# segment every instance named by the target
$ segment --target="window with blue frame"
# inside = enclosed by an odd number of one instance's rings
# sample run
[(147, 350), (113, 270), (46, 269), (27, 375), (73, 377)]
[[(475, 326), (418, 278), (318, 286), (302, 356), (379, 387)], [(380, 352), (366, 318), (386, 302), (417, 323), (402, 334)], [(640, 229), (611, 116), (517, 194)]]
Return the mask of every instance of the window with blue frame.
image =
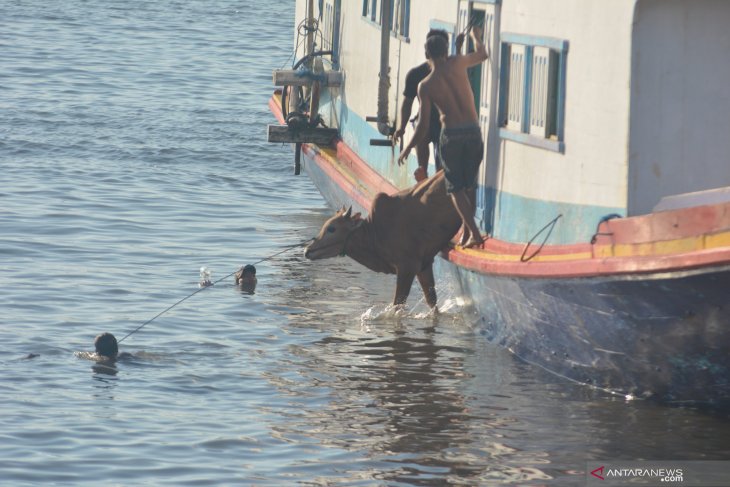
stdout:
[(382, 26), (384, 24), (383, 19), (383, 1), (390, 1), (391, 11), (390, 18), (384, 23), (390, 26), (390, 30), (395, 34), (408, 39), (409, 34), (410, 12), (410, 0), (381, 0), (381, 3), (376, 0), (363, 0), (362, 16)]
[(410, 0), (391, 0), (393, 18), (391, 24), (391, 30), (398, 35), (407, 38), (409, 35), (410, 7)]
[(501, 138), (564, 153), (564, 126), (566, 57), (568, 49), (568, 42), (563, 40), (506, 33), (502, 34), (499, 114)]
[(362, 15), (372, 21), (376, 21), (377, 4), (377, 0), (363, 0), (363, 8)]
[(320, 14), (323, 22), (322, 27), (322, 48), (325, 50), (331, 50), (332, 54), (331, 58), (334, 65), (338, 65), (339, 39), (340, 5), (340, 0), (325, 0), (323, 5), (324, 11)]

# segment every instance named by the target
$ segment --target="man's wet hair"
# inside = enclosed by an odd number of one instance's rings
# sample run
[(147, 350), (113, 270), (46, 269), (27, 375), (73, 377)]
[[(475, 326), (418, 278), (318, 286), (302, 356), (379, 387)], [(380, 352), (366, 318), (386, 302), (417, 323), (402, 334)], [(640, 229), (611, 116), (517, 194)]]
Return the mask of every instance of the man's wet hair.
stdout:
[(94, 342), (95, 348), (96, 353), (102, 356), (114, 358), (118, 355), (118, 344), (116, 338), (110, 333), (106, 332), (101, 334), (96, 337)]
[[(448, 55), (448, 36), (445, 31), (441, 31), (445, 35), (439, 34), (428, 35), (425, 47), (427, 59), (434, 59), (444, 57)], [(430, 32), (439, 32), (433, 30)]]
[(241, 275), (251, 275), (255, 276), (256, 274), (256, 269), (253, 265), (249, 264), (245, 266), (244, 266), (241, 272)]

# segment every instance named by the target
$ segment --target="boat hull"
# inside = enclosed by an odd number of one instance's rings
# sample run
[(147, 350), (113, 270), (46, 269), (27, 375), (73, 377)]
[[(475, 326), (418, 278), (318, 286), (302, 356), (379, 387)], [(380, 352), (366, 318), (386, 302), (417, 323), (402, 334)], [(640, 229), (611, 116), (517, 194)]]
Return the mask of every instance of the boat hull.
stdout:
[(727, 304), (727, 290), (730, 283), (730, 272), (727, 268), (615, 278), (542, 279), (509, 277), (483, 274), (450, 263), (439, 266), (454, 277), (464, 296), (469, 296), (477, 314), (477, 329), (488, 341), (507, 348), (520, 358), (568, 379), (622, 395), (672, 402), (726, 405), (730, 403), (730, 334), (728, 330), (730, 308)]
[(365, 214), (369, 213), (369, 202), (368, 195), (364, 194), (356, 189), (346, 178), (341, 176), (333, 167), (328, 165), (319, 158), (316, 157), (315, 149), (305, 146), (303, 149), (303, 167), (305, 172), (315, 185), (324, 198), (333, 209), (352, 206), (355, 212), (361, 212)]

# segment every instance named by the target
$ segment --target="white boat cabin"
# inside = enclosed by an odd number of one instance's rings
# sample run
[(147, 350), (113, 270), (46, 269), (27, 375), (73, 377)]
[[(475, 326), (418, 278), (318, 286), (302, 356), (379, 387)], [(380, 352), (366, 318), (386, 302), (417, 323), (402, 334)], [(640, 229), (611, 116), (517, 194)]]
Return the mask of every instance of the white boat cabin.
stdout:
[[(730, 2), (723, 0), (390, 0), (392, 12), (390, 25), (388, 115), (391, 126), (396, 121), (402, 99), (406, 72), (425, 61), (423, 45), (429, 28), (445, 29), (453, 40), (472, 18), (483, 25), (490, 59), (470, 73), (485, 141), (485, 156), (480, 177), (477, 218), (483, 228), (497, 238), (512, 242), (525, 242), (560, 214), (548, 243), (563, 244), (588, 242), (602, 217), (612, 214), (628, 216), (652, 212), (663, 198), (683, 199), (678, 195), (730, 187)], [(369, 144), (371, 139), (385, 138), (367, 118), (377, 115), (383, 2), (388, 0), (314, 0), (314, 15), (319, 18), (318, 48), (333, 51), (326, 68), (342, 72), (342, 85), (324, 90), (320, 110), (328, 126), (337, 127), (345, 143), (378, 172), (401, 188), (414, 184), (415, 155), (407, 168), (396, 166), (397, 150)], [(306, 17), (308, 0), (298, 0), (296, 16), (298, 22)], [(297, 58), (304, 54), (300, 35)]]

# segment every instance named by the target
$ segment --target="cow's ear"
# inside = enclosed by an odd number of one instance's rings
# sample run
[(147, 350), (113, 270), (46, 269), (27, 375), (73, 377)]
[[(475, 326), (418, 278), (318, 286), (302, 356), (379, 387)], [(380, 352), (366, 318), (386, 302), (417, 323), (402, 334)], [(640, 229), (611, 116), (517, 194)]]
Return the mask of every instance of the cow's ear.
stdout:
[(344, 204), (341, 209), (338, 213), (339, 214), (344, 214), (346, 210), (346, 208)]
[(361, 217), (361, 213), (359, 212), (352, 216), (352, 219), (356, 221), (360, 221), (362, 219)]

